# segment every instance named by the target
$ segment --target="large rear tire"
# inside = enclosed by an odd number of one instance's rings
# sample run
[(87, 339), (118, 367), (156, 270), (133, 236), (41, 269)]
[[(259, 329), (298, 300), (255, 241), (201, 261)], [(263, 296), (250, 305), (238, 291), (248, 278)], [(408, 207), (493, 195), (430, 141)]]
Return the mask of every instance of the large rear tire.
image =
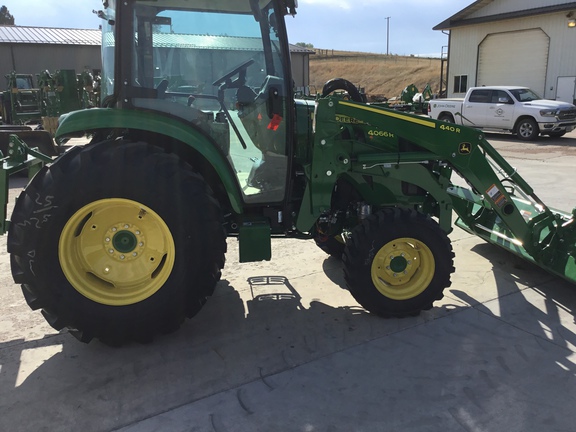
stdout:
[(450, 275), (454, 271), (453, 262), (454, 255), (448, 237), (432, 219), (415, 211), (395, 208), (385, 210), (370, 216), (354, 229), (343, 256), (345, 277), (349, 291), (353, 296), (366, 310), (384, 317), (399, 317), (416, 315), (432, 307), (433, 302), (442, 298), (444, 288), (450, 286)]
[(177, 329), (185, 318), (196, 314), (212, 293), (223, 268), (226, 243), (221, 210), (204, 180), (176, 155), (165, 153), (161, 148), (140, 142), (105, 141), (97, 144), (73, 149), (39, 172), (18, 199), (12, 217), (8, 238), (8, 246), (14, 280), (21, 284), (26, 299), (31, 309), (40, 309), (47, 320), (55, 329), (70, 328), (75, 336), (84, 342), (97, 338), (108, 344), (118, 345), (131, 341), (148, 342), (157, 331), (164, 333)]

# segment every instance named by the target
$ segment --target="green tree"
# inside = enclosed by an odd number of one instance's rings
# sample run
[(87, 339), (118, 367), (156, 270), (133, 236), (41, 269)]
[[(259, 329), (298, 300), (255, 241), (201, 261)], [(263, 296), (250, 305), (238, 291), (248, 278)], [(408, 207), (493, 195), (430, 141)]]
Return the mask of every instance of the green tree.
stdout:
[(312, 49), (314, 48), (314, 45), (310, 43), (300, 42), (299, 42), (295, 45), (302, 47)]
[(15, 25), (15, 21), (14, 18), (9, 12), (6, 6), (2, 5), (0, 8), (0, 25)]

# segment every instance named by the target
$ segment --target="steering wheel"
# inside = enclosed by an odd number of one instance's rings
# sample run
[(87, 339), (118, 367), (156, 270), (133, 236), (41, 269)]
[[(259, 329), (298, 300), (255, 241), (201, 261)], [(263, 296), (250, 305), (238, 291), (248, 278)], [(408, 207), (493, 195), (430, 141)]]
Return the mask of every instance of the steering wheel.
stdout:
[(255, 63), (255, 59), (249, 59), (238, 66), (220, 78), (216, 80), (213, 82), (213, 86), (219, 86), (226, 83), (227, 81), (235, 75), (238, 74), (244, 70), (245, 71), (248, 67), (254, 63)]

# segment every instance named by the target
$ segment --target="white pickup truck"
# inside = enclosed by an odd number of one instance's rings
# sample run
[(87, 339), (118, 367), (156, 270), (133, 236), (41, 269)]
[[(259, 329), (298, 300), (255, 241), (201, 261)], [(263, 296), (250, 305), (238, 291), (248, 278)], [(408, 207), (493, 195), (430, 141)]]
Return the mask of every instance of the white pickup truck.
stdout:
[(507, 86), (475, 87), (469, 89), (464, 99), (439, 99), (430, 101), (428, 114), (431, 118), (490, 131), (509, 131), (515, 134), (522, 140), (534, 140), (539, 134), (560, 137), (576, 128), (576, 106), (568, 103), (543, 99), (528, 88)]

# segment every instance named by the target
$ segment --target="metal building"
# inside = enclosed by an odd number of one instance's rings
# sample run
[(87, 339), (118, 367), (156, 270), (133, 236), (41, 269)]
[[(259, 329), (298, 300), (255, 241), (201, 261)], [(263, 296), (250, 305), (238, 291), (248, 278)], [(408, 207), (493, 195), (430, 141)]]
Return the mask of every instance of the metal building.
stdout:
[[(64, 69), (73, 69), (80, 73), (86, 70), (92, 71), (101, 69), (101, 31), (97, 29), (91, 30), (13, 26), (0, 26), (0, 58), (4, 59), (0, 64), (0, 90), (4, 89), (5, 83), (2, 77), (14, 71), (18, 73), (35, 75), (45, 70), (52, 72)], [(314, 51), (291, 44), (293, 77), (297, 88), (303, 88), (309, 86), (309, 57)]]
[(3, 60), (0, 64), (0, 85), (4, 88), (5, 83), (3, 77), (13, 71), (24, 74), (38, 74), (45, 70), (52, 72), (63, 69), (73, 69), (80, 73), (86, 70), (92, 71), (101, 69), (101, 57), (100, 53), (101, 35), (100, 29), (91, 30), (13, 26), (0, 26), (0, 56)]
[(576, 13), (576, 1), (556, 0), (478, 0), (438, 25), (433, 30), (449, 31), (447, 86), (447, 97), (462, 97), (469, 87), (487, 85), (515, 85), (528, 86), (545, 98), (565, 101), (574, 103), (576, 96)]

